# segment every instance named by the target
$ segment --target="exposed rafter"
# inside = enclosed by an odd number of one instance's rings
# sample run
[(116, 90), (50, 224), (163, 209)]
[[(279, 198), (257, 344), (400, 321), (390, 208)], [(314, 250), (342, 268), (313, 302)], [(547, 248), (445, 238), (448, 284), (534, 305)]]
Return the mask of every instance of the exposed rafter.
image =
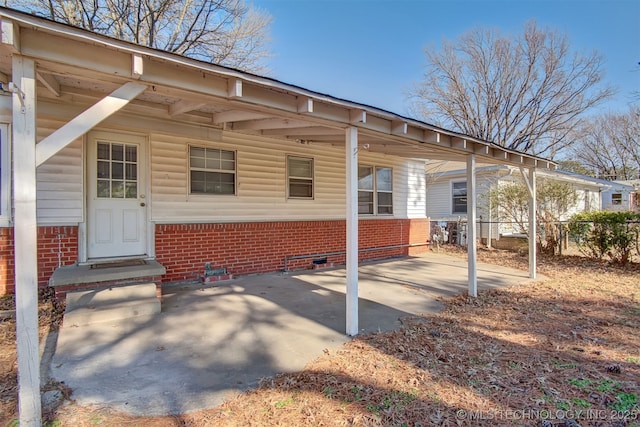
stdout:
[(257, 131), (271, 129), (298, 128), (306, 126), (311, 126), (312, 124), (303, 121), (290, 119), (271, 118), (269, 119), (252, 120), (233, 123), (232, 129), (235, 131), (252, 130)]
[(241, 79), (235, 78), (230, 78), (228, 82), (228, 97), (231, 98), (239, 98), (243, 96), (243, 83)]
[(263, 135), (268, 136), (305, 136), (324, 135), (335, 135), (340, 136), (343, 140), (344, 130), (318, 126), (305, 126), (307, 127), (291, 128), (271, 129), (267, 129), (263, 130)]
[(363, 124), (367, 122), (367, 112), (361, 109), (352, 109), (349, 113), (349, 117), (350, 123), (355, 124)]
[(44, 85), (51, 93), (57, 97), (59, 97), (61, 92), (60, 91), (60, 85), (55, 76), (53, 75), (38, 71), (36, 74), (38, 81)]
[(144, 69), (144, 65), (142, 55), (135, 53), (133, 54), (132, 55), (132, 77), (135, 79), (140, 79), (143, 75)]
[(408, 130), (408, 125), (406, 121), (393, 120), (391, 124), (391, 133), (398, 135), (406, 135)]
[(242, 110), (229, 110), (213, 114), (212, 120), (214, 124), (218, 124), (249, 120), (262, 119), (267, 118), (272, 116), (270, 115), (259, 112), (254, 111)]
[(312, 98), (305, 96), (298, 97), (297, 112), (303, 114), (313, 113), (314, 111), (314, 103)]
[(169, 112), (170, 116), (174, 116), (192, 111), (202, 107), (207, 104), (201, 103), (185, 100), (181, 100), (169, 106)]

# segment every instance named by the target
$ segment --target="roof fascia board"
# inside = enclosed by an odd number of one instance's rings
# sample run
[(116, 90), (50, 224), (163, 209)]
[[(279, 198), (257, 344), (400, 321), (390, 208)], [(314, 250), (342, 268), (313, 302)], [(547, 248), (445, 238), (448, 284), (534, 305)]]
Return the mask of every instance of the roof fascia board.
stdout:
[(610, 184), (603, 182), (598, 182), (599, 180), (577, 177), (570, 175), (557, 171), (546, 170), (544, 171), (539, 171), (538, 174), (541, 178), (545, 177), (546, 178), (578, 184), (585, 185), (602, 188), (610, 188)]
[[(440, 172), (428, 173), (425, 175), (441, 178), (447, 178), (461, 176), (466, 176), (467, 172), (466, 169), (455, 169), (457, 170), (452, 170)], [(488, 174), (492, 172), (507, 172), (509, 167), (505, 165), (491, 165), (489, 166), (484, 166), (475, 168), (476, 174)]]

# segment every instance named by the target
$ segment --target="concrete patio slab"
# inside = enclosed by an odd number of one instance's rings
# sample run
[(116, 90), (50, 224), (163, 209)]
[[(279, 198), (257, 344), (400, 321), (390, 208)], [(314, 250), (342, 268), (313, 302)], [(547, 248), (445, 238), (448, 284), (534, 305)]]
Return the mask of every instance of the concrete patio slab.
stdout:
[(82, 326), (104, 321), (118, 321), (140, 316), (152, 316), (161, 312), (161, 305), (156, 295), (156, 283), (134, 285), (68, 293), (66, 297), (66, 307), (64, 317), (65, 326)]
[[(306, 364), (322, 354), (324, 349), (335, 349), (350, 339), (345, 334), (345, 271), (341, 269), (243, 277), (215, 285), (171, 287), (165, 290), (161, 313), (149, 318), (138, 318), (73, 327), (64, 322), (50, 366), (51, 377), (66, 383), (73, 391), (72, 397), (80, 403), (114, 407), (134, 414), (153, 415), (184, 413), (217, 406), (235, 394), (257, 385), (260, 379), (277, 373), (301, 370)], [(401, 318), (417, 314), (434, 313), (442, 308), (436, 297), (457, 294), (466, 290), (466, 261), (435, 253), (422, 256), (362, 265), (359, 270), (359, 326), (362, 333), (392, 330), (399, 327)], [(479, 289), (528, 282), (526, 272), (478, 264)]]

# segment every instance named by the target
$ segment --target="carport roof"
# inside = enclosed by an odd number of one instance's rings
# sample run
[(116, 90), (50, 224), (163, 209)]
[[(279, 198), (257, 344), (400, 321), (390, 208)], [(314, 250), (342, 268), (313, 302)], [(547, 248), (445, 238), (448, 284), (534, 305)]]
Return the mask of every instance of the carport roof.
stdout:
[[(146, 85), (147, 89), (125, 107), (121, 125), (136, 128), (135, 115), (159, 118), (157, 131), (162, 132), (176, 125), (197, 127), (199, 134), (211, 136), (227, 131), (287, 140), (300, 144), (344, 146), (346, 129), (357, 126), (359, 146), (370, 151), (410, 158), (453, 160), (462, 160), (467, 154), (475, 154), (480, 162), (547, 169), (554, 169), (556, 165), (548, 160), (505, 148), (496, 144), (451, 131), (378, 108), (338, 98), (265, 77), (196, 60), (119, 40), (0, 6), (0, 18), (2, 22), (2, 43), (0, 47), (0, 81), (11, 81), (11, 54), (18, 53), (36, 60), (40, 117), (63, 118), (75, 114), (72, 104), (91, 105), (124, 84), (133, 81)], [(10, 109), (10, 97), (0, 97), (0, 109)]]

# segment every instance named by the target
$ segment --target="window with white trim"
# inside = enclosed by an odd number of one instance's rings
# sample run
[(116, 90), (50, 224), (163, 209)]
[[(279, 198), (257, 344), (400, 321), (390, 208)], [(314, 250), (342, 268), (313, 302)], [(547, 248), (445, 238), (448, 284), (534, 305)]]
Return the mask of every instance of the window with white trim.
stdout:
[(288, 199), (313, 199), (314, 195), (314, 168), (313, 159), (293, 156), (287, 156), (287, 163), (288, 195)]
[(368, 165), (358, 165), (358, 213), (364, 215), (393, 215), (393, 176), (392, 169), (388, 167), (376, 167)]
[(465, 180), (460, 182), (451, 182), (452, 196), (452, 214), (467, 214), (467, 184)]
[(0, 124), (0, 225), (9, 226), (11, 207), (11, 169), (9, 135), (9, 126), (6, 124)]
[(611, 197), (612, 203), (612, 205), (621, 205), (622, 203), (622, 193), (613, 193)]
[(189, 146), (189, 155), (190, 189), (190, 194), (232, 195), (236, 195), (236, 152), (232, 151), (210, 148)]

